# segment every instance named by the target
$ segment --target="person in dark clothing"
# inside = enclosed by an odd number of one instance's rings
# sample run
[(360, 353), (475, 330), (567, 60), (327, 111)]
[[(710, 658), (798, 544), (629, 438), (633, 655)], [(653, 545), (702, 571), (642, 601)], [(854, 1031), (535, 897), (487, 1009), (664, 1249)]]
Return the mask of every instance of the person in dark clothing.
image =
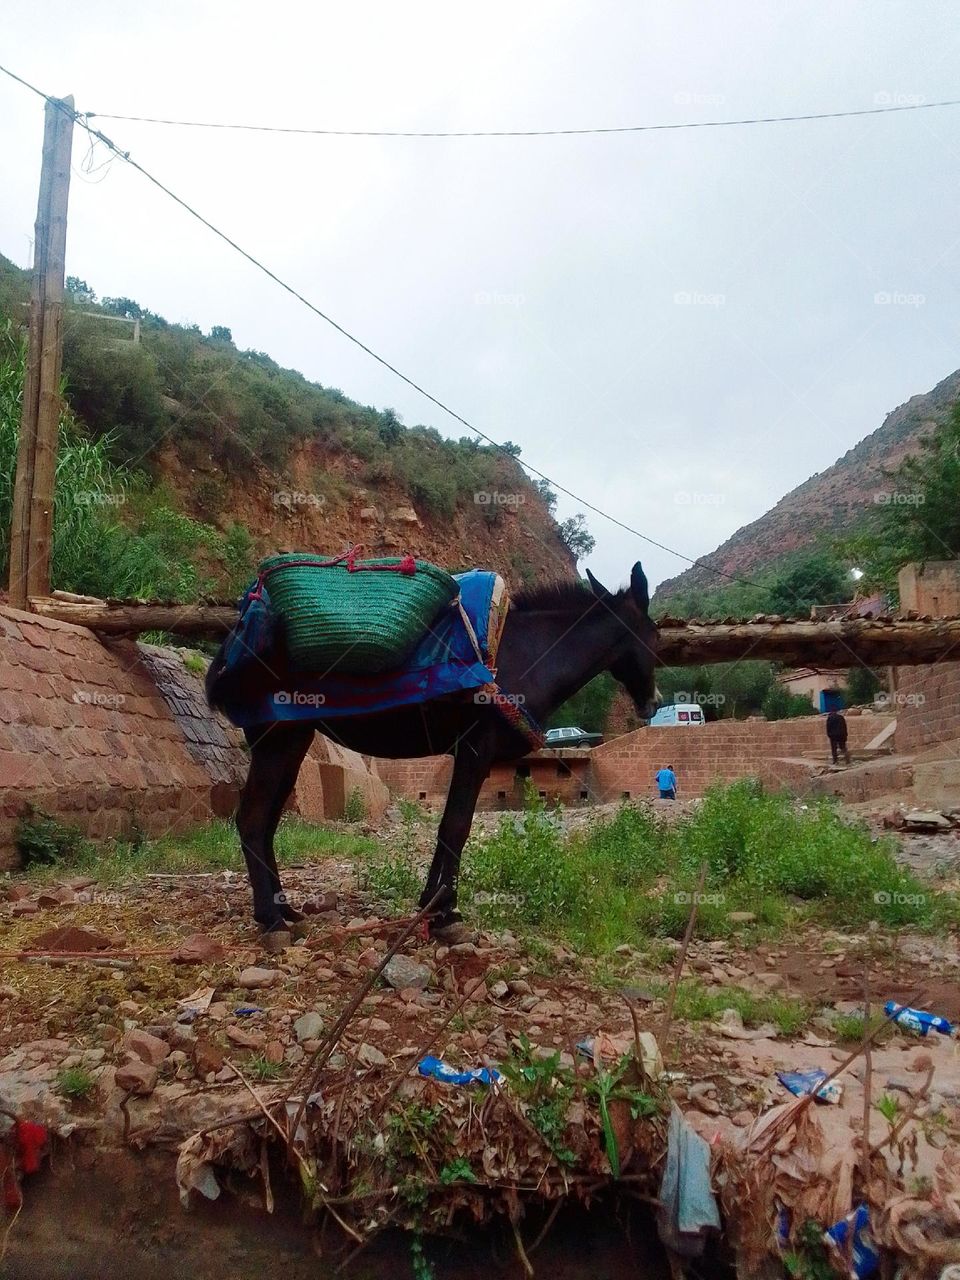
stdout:
[(826, 730), (832, 753), (832, 761), (835, 766), (838, 762), (838, 756), (841, 752), (846, 764), (850, 765), (850, 757), (847, 745), (848, 728), (844, 717), (838, 710), (834, 710), (829, 713), (826, 722)]

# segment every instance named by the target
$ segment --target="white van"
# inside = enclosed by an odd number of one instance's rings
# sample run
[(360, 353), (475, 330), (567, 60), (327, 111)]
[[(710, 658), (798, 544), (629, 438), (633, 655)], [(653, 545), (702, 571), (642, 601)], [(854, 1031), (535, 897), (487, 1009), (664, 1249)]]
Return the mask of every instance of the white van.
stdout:
[(678, 726), (683, 727), (703, 726), (704, 720), (703, 713), (700, 707), (687, 703), (663, 705), (649, 722), (650, 727)]

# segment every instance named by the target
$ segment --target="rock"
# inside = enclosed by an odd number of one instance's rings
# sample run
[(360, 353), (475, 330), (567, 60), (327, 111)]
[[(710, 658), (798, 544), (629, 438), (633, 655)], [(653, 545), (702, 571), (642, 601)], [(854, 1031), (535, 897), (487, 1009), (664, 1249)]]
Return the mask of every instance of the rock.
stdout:
[(116, 1087), (142, 1097), (151, 1093), (157, 1085), (158, 1075), (157, 1067), (142, 1061), (133, 1061), (124, 1064), (117, 1068), (115, 1075)]
[(5, 899), (10, 902), (24, 901), (33, 898), (33, 891), (29, 885), (21, 883), (14, 883), (7, 886), (5, 892)]
[(914, 810), (905, 814), (903, 821), (904, 828), (908, 831), (934, 831), (949, 830), (953, 825), (950, 820), (938, 811), (928, 810), (930, 811)]
[(747, 1127), (754, 1121), (753, 1113), (748, 1110), (743, 1110), (736, 1113), (732, 1118), (732, 1123), (739, 1127)]
[(46, 930), (31, 941), (31, 949), (54, 952), (90, 952), (121, 947), (125, 941), (121, 938), (112, 938), (93, 930), (71, 925)]
[(756, 919), (756, 913), (748, 911), (732, 911), (727, 914), (727, 919), (730, 923), (741, 924), (753, 923)]
[(507, 985), (510, 994), (516, 996), (527, 996), (532, 993), (532, 989), (529, 983), (523, 979), (515, 979), (508, 982)]
[(17, 989), (10, 985), (0, 984), (0, 1000), (15, 999), (18, 994)]
[(392, 957), (384, 969), (383, 976), (387, 983), (396, 990), (401, 990), (413, 988), (421, 992), (428, 986), (433, 976), (432, 970), (402, 954), (398, 953)]
[(175, 1023), (168, 1028), (169, 1042), (174, 1049), (183, 1049), (192, 1050), (196, 1042), (197, 1036), (192, 1026)]
[(539, 998), (535, 995), (531, 994), (523, 998), (520, 1002), (519, 1007), (522, 1012), (528, 1013), (532, 1011), (540, 1002)]
[(304, 915), (317, 915), (336, 911), (338, 903), (338, 896), (336, 892), (330, 891), (319, 896), (308, 898), (302, 903), (301, 910)]
[(503, 1000), (509, 993), (509, 987), (506, 981), (498, 980), (490, 986), (489, 993), (491, 998), (498, 1001)]
[(170, 1046), (163, 1040), (143, 1030), (138, 1029), (128, 1032), (123, 1041), (123, 1047), (125, 1051), (132, 1054), (140, 1061), (156, 1067), (170, 1054)]
[(305, 1054), (313, 1055), (319, 1051), (323, 1043), (321, 1039), (308, 1039), (303, 1042), (302, 1047)]
[(237, 984), (245, 990), (256, 990), (266, 988), (276, 983), (281, 976), (278, 970), (262, 968), (255, 966), (249, 966), (242, 971)]
[(381, 961), (382, 955), (376, 948), (371, 946), (361, 951), (357, 958), (357, 963), (363, 968), (369, 971), (377, 968)]
[(173, 963), (190, 964), (203, 964), (222, 960), (225, 955), (225, 949), (222, 943), (204, 933), (195, 933), (184, 940), (172, 957)]
[(284, 1061), (284, 1045), (278, 1040), (274, 1039), (268, 1041), (264, 1048), (264, 1058), (268, 1063), (278, 1064)]
[(45, 890), (38, 895), (37, 902), (40, 907), (45, 909), (63, 905), (74, 905), (77, 901), (77, 896), (73, 889), (66, 886), (59, 886), (52, 889)]
[(28, 899), (15, 902), (10, 915), (17, 917), (37, 914), (40, 909), (38, 902)]
[(293, 1029), (298, 1042), (302, 1044), (307, 1040), (316, 1040), (321, 1034), (324, 1027), (324, 1020), (316, 1011), (311, 1011), (304, 1014), (293, 1023)]
[(258, 1049), (264, 1045), (265, 1039), (264, 1033), (233, 1025), (226, 1027), (226, 1036), (231, 1042), (241, 1048)]
[(785, 981), (782, 975), (778, 973), (756, 973), (753, 980), (756, 984), (768, 990), (773, 990), (781, 988), (785, 985)]
[(702, 1099), (711, 1095), (715, 1095), (717, 1091), (715, 1084), (711, 1081), (707, 1080), (703, 1080), (690, 1085), (687, 1090), (687, 1095), (690, 1100), (699, 1102)]
[(357, 1056), (358, 1060), (362, 1065), (369, 1066), (386, 1066), (389, 1062), (382, 1052), (374, 1046), (367, 1043), (360, 1044)]

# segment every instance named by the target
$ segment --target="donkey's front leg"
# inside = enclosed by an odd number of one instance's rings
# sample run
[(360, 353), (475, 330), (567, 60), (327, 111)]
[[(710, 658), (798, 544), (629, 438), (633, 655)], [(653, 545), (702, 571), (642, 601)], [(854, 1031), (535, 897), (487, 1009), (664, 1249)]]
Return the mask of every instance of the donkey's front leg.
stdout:
[(432, 933), (463, 920), (457, 908), (457, 885), (462, 851), (469, 834), (481, 786), (488, 774), (492, 758), (492, 742), (486, 740), (486, 735), (477, 735), (476, 739), (462, 738), (455, 753), (453, 773), (438, 833), (437, 845), (420, 903), (421, 908), (426, 906), (440, 889), (445, 893), (436, 905), (436, 913), (431, 922)]

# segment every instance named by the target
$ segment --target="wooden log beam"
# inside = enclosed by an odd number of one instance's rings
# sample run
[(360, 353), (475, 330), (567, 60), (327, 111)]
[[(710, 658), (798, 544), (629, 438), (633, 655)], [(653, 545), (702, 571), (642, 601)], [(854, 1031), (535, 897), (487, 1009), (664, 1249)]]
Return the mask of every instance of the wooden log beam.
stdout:
[(920, 665), (945, 660), (960, 661), (960, 618), (940, 619), (856, 619), (823, 622), (803, 620), (708, 623), (680, 623), (672, 620), (661, 626), (657, 660), (664, 666), (687, 666), (757, 659), (779, 662), (789, 667), (808, 666), (846, 668), (863, 663), (872, 667), (891, 665)]
[[(755, 659), (775, 661), (788, 666), (850, 667), (862, 662), (870, 666), (919, 665), (945, 660), (960, 661), (960, 619), (854, 619), (829, 622), (766, 620), (748, 622), (688, 623), (670, 619), (661, 625), (658, 652), (660, 665), (684, 666)], [(237, 619), (236, 609), (228, 604), (190, 605), (46, 597), (30, 599), (31, 610), (44, 616), (79, 625), (109, 635), (134, 635), (147, 631), (163, 631), (195, 638), (221, 639)]]
[(135, 635), (149, 631), (159, 631), (195, 638), (222, 639), (237, 620), (237, 609), (231, 605), (183, 605), (175, 603), (147, 603), (123, 601), (64, 600), (54, 597), (32, 597), (29, 602), (31, 611), (46, 617), (84, 627), (105, 635)]

